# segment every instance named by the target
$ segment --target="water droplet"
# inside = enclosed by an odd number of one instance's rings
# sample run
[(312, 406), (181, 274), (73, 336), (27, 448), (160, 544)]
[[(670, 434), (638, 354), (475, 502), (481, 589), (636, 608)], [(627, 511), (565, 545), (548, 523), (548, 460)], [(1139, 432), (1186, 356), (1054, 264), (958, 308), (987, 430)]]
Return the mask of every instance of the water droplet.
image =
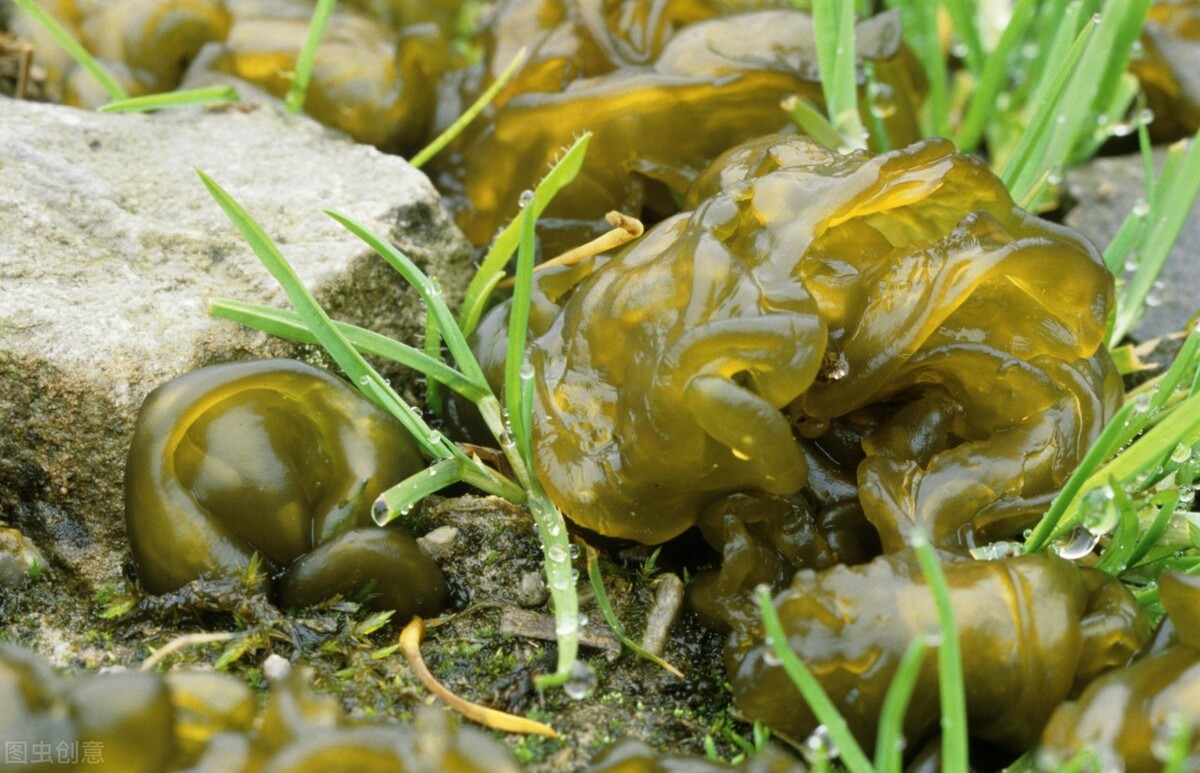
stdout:
[(1093, 532), (1086, 528), (1077, 528), (1052, 544), (1052, 549), (1061, 557), (1068, 560), (1078, 560), (1090, 554), (1095, 548), (1099, 541), (1099, 534)]
[(519, 372), (519, 376), (522, 380), (527, 381), (531, 380), (535, 374), (534, 366), (529, 362), (524, 362), (520, 367)]
[(559, 575), (552, 580), (550, 584), (552, 588), (559, 591), (566, 590), (569, 586), (569, 581), (567, 577), (563, 575)]
[(533, 202), (535, 196), (534, 191), (526, 189), (519, 195), (518, 202), (522, 208), (527, 206)]
[(823, 760), (835, 759), (838, 755), (838, 751), (831, 738), (827, 727), (823, 724), (818, 726), (804, 741), (804, 746), (807, 751), (806, 755), (811, 763), (815, 763), (818, 759)]
[(443, 439), (442, 434), (437, 430), (431, 430), (427, 437), (427, 441), (432, 445), (437, 445), (441, 443)]
[(559, 563), (566, 561), (568, 556), (567, 548), (559, 544), (555, 544), (550, 546), (547, 551), (547, 555), (551, 561)]
[(401, 506), (398, 511), (402, 515), (406, 515), (412, 511), (413, 507), (413, 503), (409, 502)]
[(569, 676), (563, 687), (565, 693), (574, 700), (581, 700), (588, 697), (596, 688), (597, 680), (593, 671), (586, 663), (577, 660), (572, 665)]
[(367, 386), (370, 382), (370, 378), (369, 374), (364, 374), (359, 377), (357, 381), (362, 386)]
[(1145, 413), (1150, 408), (1150, 399), (1148, 395), (1144, 394), (1140, 394), (1135, 397), (1133, 404), (1133, 412), (1136, 414)]
[(584, 615), (580, 615), (578, 619), (578, 624), (581, 629), (587, 626), (588, 622), (588, 618)]
[(429, 280), (428, 289), (429, 293), (435, 296), (441, 296), (443, 292), (443, 288), (438, 278), (434, 277)]
[(571, 558), (574, 559), (578, 558), (580, 554), (580, 547), (576, 544), (571, 544), (569, 550)]
[(1196, 489), (1190, 486), (1180, 487), (1179, 495), (1180, 493), (1179, 507), (1188, 508), (1192, 505), (1196, 497)]
[(433, 477), (437, 475), (437, 471), (435, 468), (431, 467), (427, 469), (427, 474), (431, 477)]
[(1154, 121), (1155, 115), (1151, 109), (1147, 108), (1143, 108), (1137, 112), (1136, 120), (1141, 125), (1147, 126)]
[(768, 645), (763, 654), (762, 660), (765, 665), (769, 667), (779, 667), (781, 662), (774, 649), (772, 646)]
[(389, 509), (386, 503), (383, 499), (377, 499), (372, 508), (372, 518), (376, 524), (382, 526), (387, 523), (387, 518), (389, 513)]
[(1144, 44), (1139, 40), (1135, 40), (1131, 45), (1129, 51), (1129, 56), (1131, 60), (1139, 60), (1144, 58), (1145, 52)]
[[(1132, 209), (1131, 211), (1133, 215), (1144, 218), (1150, 214), (1150, 205), (1144, 200), (1139, 200)], [(1134, 269), (1138, 265), (1134, 262)]]
[(1170, 457), (1171, 461), (1177, 464), (1183, 464), (1189, 460), (1192, 455), (1192, 451), (1191, 447), (1183, 443), (1178, 443), (1172, 452)]
[(897, 107), (894, 90), (890, 85), (878, 82), (871, 82), (868, 87), (868, 98), (870, 111), (874, 117), (885, 119), (891, 117), (896, 113)]
[(556, 523), (552, 523), (547, 529), (547, 534), (553, 538), (558, 537), (561, 532), (561, 527)]
[(577, 633), (578, 629), (578, 622), (577, 618), (572, 616), (562, 619), (556, 621), (555, 633), (559, 636), (567, 636)]
[(1083, 513), (1082, 522), (1083, 527), (1093, 535), (1100, 536), (1110, 533), (1117, 525), (1120, 515), (1118, 508), (1115, 502), (1115, 493), (1110, 484), (1089, 492), (1083, 497), (1080, 503), (1080, 509)]
[(499, 437), (499, 441), (502, 447), (506, 449), (511, 449), (515, 444), (515, 438), (512, 432), (506, 430), (501, 433)]

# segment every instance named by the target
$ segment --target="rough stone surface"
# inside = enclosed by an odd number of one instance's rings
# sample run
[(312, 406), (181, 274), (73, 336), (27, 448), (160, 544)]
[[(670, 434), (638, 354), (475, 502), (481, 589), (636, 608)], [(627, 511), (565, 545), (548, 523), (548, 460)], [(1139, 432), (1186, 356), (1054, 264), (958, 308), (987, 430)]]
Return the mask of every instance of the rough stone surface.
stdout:
[[(1086, 235), (1101, 251), (1109, 243), (1130, 211), (1144, 198), (1144, 171), (1140, 155), (1098, 158), (1067, 174), (1068, 190), (1077, 203), (1066, 215), (1065, 223)], [(1194, 204), (1192, 211), (1160, 277), (1161, 291), (1154, 294), (1157, 305), (1148, 307), (1145, 315), (1132, 332), (1138, 340), (1148, 340), (1180, 330), (1191, 316), (1200, 310), (1200, 235), (1200, 200)], [(1163, 155), (1161, 151), (1156, 154), (1160, 165)]]
[(118, 579), (123, 549), (122, 476), (132, 424), (143, 397), (156, 386), (193, 368), (230, 359), (312, 352), (312, 347), (295, 347), (207, 315), (207, 302), (217, 296), (287, 306), (285, 297), (192, 171), (204, 169), (260, 222), (331, 315), (411, 342), (419, 340), (423, 313), (414, 292), (363, 243), (320, 212), (324, 207), (343, 211), (390, 238), (431, 275), (438, 276), (453, 304), (470, 270), (470, 248), (448, 220), (428, 179), (400, 159), (342, 140), (309, 120), (263, 105), (221, 110), (188, 109), (148, 115), (108, 115), (0, 98), (0, 515), (37, 541), (68, 578), (90, 585)]

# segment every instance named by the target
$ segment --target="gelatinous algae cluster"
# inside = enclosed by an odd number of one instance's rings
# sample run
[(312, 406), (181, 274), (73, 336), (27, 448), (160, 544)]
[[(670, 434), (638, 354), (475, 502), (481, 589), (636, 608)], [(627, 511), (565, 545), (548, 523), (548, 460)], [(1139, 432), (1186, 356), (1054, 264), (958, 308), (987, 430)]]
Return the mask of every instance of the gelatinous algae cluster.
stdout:
[(208, 671), (134, 672), (82, 675), (64, 679), (34, 653), (9, 645), (0, 645), (0, 736), (6, 743), (6, 769), (33, 771), (70, 769), (154, 773), (186, 770), (210, 773), (373, 771), (486, 771), (493, 773), (519, 770), (506, 749), (476, 729), (454, 727), (444, 713), (433, 708), (418, 714), (416, 724), (403, 725), (346, 718), (337, 699), (309, 691), (301, 668), (273, 681), (264, 708), (252, 690), (236, 678)]
[(149, 593), (164, 594), (202, 577), (242, 577), (257, 555), (282, 606), (305, 606), (370, 585), (373, 607), (396, 610), (399, 620), (438, 613), (445, 601), (446, 587), (440, 569), (402, 528), (377, 529), (369, 516), (375, 500), (384, 490), (421, 469), (424, 463), (414, 441), (397, 421), (335, 376), (293, 360), (266, 360), (217, 365), (194, 371), (156, 389), (144, 402), (134, 432), (125, 478), (127, 531), (139, 582)]
[[(281, 98), (287, 92), (315, 5), (307, 0), (44, 0), (40, 4), (68, 28), (132, 96), (231, 81), (255, 87)], [(434, 114), (438, 77), (454, 62), (449, 41), (462, 3), (455, 0), (422, 3), (416, 0), (339, 2), (317, 52), (305, 107), (313, 117), (362, 141), (393, 151), (413, 153), (429, 134)], [(110, 100), (95, 80), (67, 56), (43, 28), (29, 18), (18, 14), (13, 22), (14, 31), (35, 43), (37, 60), (65, 103), (94, 108)]]

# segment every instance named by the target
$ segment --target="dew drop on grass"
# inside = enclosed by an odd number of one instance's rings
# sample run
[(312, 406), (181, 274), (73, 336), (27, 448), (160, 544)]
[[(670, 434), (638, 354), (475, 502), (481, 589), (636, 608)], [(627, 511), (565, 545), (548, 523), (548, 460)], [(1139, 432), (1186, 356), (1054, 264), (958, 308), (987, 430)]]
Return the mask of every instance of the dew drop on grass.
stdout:
[(533, 202), (535, 193), (532, 190), (526, 189), (519, 195), (518, 202), (522, 208), (527, 206)]
[(511, 431), (503, 431), (499, 437), (499, 442), (504, 449), (511, 449), (515, 444), (515, 438)]
[(520, 378), (524, 381), (532, 380), (535, 374), (534, 367), (531, 362), (525, 362), (520, 366), (519, 373)]
[(363, 386), (369, 385), (370, 380), (370, 376), (367, 374), (362, 374), (358, 379), (358, 383)]
[(1099, 541), (1099, 535), (1086, 528), (1077, 528), (1056, 542), (1052, 546), (1053, 550), (1061, 557), (1068, 560), (1078, 560), (1090, 554), (1095, 548)]
[(1191, 447), (1181, 442), (1177, 444), (1170, 457), (1171, 461), (1181, 465), (1188, 461), (1192, 455), (1192, 451)]
[(566, 549), (561, 545), (556, 544), (549, 547), (547, 552), (548, 556), (551, 561), (561, 563), (567, 559), (568, 553)]
[(1116, 527), (1120, 517), (1120, 513), (1115, 501), (1115, 492), (1109, 484), (1085, 494), (1079, 508), (1083, 511), (1082, 526), (1093, 535), (1100, 536), (1110, 533)]
[(589, 665), (577, 659), (572, 665), (569, 676), (563, 687), (565, 693), (574, 700), (581, 700), (587, 698), (595, 690), (597, 683), (596, 677)]
[(443, 288), (438, 278), (434, 277), (429, 280), (428, 291), (435, 296), (441, 296), (443, 292)]
[(427, 437), (427, 441), (432, 445), (437, 445), (441, 443), (443, 439), (442, 434), (437, 430), (431, 430)]
[(811, 763), (819, 759), (830, 760), (838, 757), (838, 750), (831, 738), (827, 727), (823, 724), (818, 726), (803, 742)]

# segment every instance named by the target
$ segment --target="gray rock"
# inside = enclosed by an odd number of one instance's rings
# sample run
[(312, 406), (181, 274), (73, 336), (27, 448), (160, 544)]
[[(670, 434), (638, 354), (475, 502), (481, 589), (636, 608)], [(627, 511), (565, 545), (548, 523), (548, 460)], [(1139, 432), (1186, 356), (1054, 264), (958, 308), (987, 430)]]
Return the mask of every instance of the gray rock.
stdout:
[[(313, 347), (295, 347), (207, 315), (207, 302), (217, 296), (288, 306), (286, 298), (192, 171), (201, 168), (238, 199), (276, 241), (297, 272), (331, 315), (413, 343), (421, 337), (423, 310), (413, 291), (368, 247), (321, 212), (324, 207), (341, 210), (387, 236), (444, 286), (450, 303), (455, 303), (470, 271), (470, 248), (447, 218), (429, 181), (401, 159), (341, 140), (312, 121), (265, 106), (244, 105), (223, 110), (188, 109), (149, 115), (106, 115), (0, 98), (0, 515), (38, 541), (50, 559), (89, 584), (118, 579), (124, 546), (122, 476), (132, 424), (143, 397), (156, 386), (195, 367), (231, 359), (313, 352)], [(393, 369), (386, 374), (408, 380), (398, 385), (412, 394), (413, 378)]]
[[(1068, 173), (1066, 179), (1069, 191), (1077, 203), (1066, 215), (1065, 223), (1085, 234), (1101, 251), (1107, 246), (1128, 214), (1144, 197), (1144, 172), (1141, 157), (1136, 155), (1098, 158)], [(1145, 315), (1131, 334), (1139, 340), (1147, 340), (1180, 330), (1191, 316), (1200, 310), (1200, 224), (1200, 200), (1195, 205), (1160, 276), (1161, 290), (1151, 295), (1157, 304), (1147, 307)], [(1160, 151), (1155, 154), (1160, 165), (1164, 153)]]
[(459, 533), (457, 528), (450, 526), (439, 526), (416, 540), (418, 544), (426, 554), (437, 561), (445, 559), (454, 549), (458, 540)]
[(14, 588), (27, 581), (35, 581), (41, 579), (48, 570), (47, 562), (37, 547), (27, 540), (21, 532), (15, 529), (0, 526), (0, 588)]

